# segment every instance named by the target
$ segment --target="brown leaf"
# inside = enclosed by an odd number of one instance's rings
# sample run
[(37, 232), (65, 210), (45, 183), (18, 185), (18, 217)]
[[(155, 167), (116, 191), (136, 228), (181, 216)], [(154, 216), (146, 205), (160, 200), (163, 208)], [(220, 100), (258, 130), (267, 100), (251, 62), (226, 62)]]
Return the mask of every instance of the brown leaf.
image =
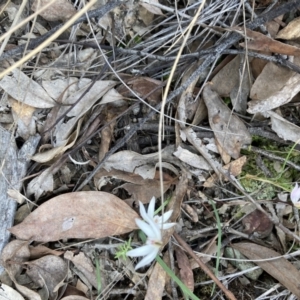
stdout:
[(183, 162), (193, 167), (193, 168), (197, 168), (203, 170), (210, 170), (212, 169), (208, 162), (201, 156), (181, 147), (182, 146), (178, 146), (177, 150), (172, 154), (181, 160)]
[(159, 4), (158, 0), (151, 0), (147, 3), (143, 2), (140, 2), (140, 6), (141, 5), (144, 7), (150, 12), (154, 14), (160, 15), (164, 15), (163, 14), (160, 8), (154, 5), (157, 4), (155, 3)]
[[(88, 300), (90, 299), (85, 297), (89, 290), (83, 283), (82, 284), (80, 278), (77, 282), (76, 287), (71, 285), (72, 283), (67, 285), (64, 292), (63, 297), (61, 300), (83, 300)], [(81, 285), (85, 286), (85, 292), (83, 292), (80, 288)]]
[(183, 283), (192, 291), (194, 290), (194, 281), (193, 272), (188, 258), (184, 251), (181, 248), (177, 247), (176, 246), (175, 250), (178, 266), (180, 270), (179, 273), (180, 273), (180, 277)]
[(295, 124), (288, 121), (275, 112), (269, 110), (268, 115), (270, 116), (271, 120), (272, 130), (281, 138), (285, 140), (289, 140), (298, 143), (298, 142), (300, 138), (300, 127)]
[(67, 251), (64, 256), (64, 258), (70, 260), (76, 267), (85, 277), (88, 281), (91, 284), (96, 288), (98, 288), (98, 286), (95, 268), (91, 260), (82, 252), (81, 251), (78, 255), (74, 255), (74, 253), (70, 251)]
[(20, 285), (17, 281), (17, 279), (21, 273), (23, 268), (21, 264), (29, 259), (30, 253), (28, 247), (28, 242), (21, 241), (15, 240), (5, 246), (2, 252), (1, 257), (1, 263), (5, 268), (7, 273), (17, 289), (23, 295), (29, 299), (34, 300), (42, 300), (38, 293), (35, 292), (24, 286)]
[[(248, 95), (249, 95), (251, 79), (249, 77), (249, 72), (245, 71), (241, 72), (242, 67), (241, 67), (244, 63), (244, 58), (240, 55), (238, 55), (228, 63), (213, 77), (212, 82), (214, 85), (214, 89), (220, 96), (225, 97), (230, 97), (235, 110), (244, 114), (246, 110), (246, 106)], [(248, 58), (249, 62), (251, 62), (253, 58)]]
[(49, 168), (45, 169), (42, 173), (30, 181), (27, 188), (27, 195), (31, 195), (34, 194), (35, 198), (36, 199), (37, 199), (45, 192), (50, 191), (52, 192), (54, 188), (54, 181), (52, 171), (50, 166)]
[(241, 147), (245, 144), (251, 144), (251, 136), (243, 122), (236, 116), (234, 116), (228, 107), (224, 104), (222, 100), (217, 93), (212, 90), (212, 84), (207, 84), (204, 88), (203, 93), (203, 97), (208, 110), (209, 118), (209, 122), (211, 127), (214, 132), (215, 136), (219, 143), (226, 152), (232, 157), (236, 159), (239, 157)]
[[(201, 252), (202, 253), (198, 252), (195, 253), (197, 257), (201, 259), (204, 264), (205, 262), (205, 264), (210, 261), (212, 257), (216, 255), (217, 251), (217, 245), (215, 241), (211, 241)], [(196, 269), (200, 268), (199, 264), (197, 262), (194, 258), (191, 258), (189, 261), (190, 265), (192, 269)]]
[(93, 238), (99, 238), (114, 235), (122, 234), (136, 229), (135, 218), (138, 218), (137, 213), (116, 196), (103, 192), (87, 191), (89, 192), (77, 192), (64, 194), (53, 198), (49, 200), (34, 211), (21, 223), (9, 229), (11, 233), (24, 240), (34, 240), (43, 242), (56, 241), (61, 239), (76, 238), (82, 239)]
[[(223, 167), (225, 170), (229, 170), (230, 174), (234, 176), (238, 176), (241, 172), (243, 167), (247, 160), (247, 156), (243, 156), (233, 161)], [(204, 184), (204, 187), (213, 187), (215, 182), (219, 179), (218, 178), (217, 174), (214, 174), (208, 178)], [(228, 181), (228, 178), (224, 178), (225, 181)]]
[(281, 39), (290, 40), (299, 38), (300, 34), (299, 28), (300, 24), (300, 18), (295, 18), (284, 28), (280, 31), (276, 37), (277, 39)]
[[(300, 91), (300, 75), (296, 73), (281, 67), (276, 66), (273, 62), (269, 62), (265, 67), (262, 72), (256, 80), (251, 90), (250, 97), (252, 100), (247, 103), (249, 107), (247, 111), (252, 114), (265, 112), (271, 110), (287, 103), (291, 101), (296, 94)], [(295, 63), (299, 65), (300, 63), (299, 58), (295, 58)]]
[(24, 300), (24, 299), (21, 294), (16, 291), (16, 290), (9, 286), (5, 284), (1, 283), (0, 295), (0, 299), (7, 300)]
[[(144, 299), (147, 300), (158, 299), (162, 299), (165, 290), (165, 286), (168, 276), (160, 264), (156, 263), (150, 276), (146, 295)], [(168, 265), (170, 264), (169, 259), (169, 255), (167, 251), (164, 255), (163, 259), (167, 264)]]
[(237, 249), (244, 255), (250, 259), (257, 260), (265, 259), (269, 259), (274, 257), (281, 257), (276, 259), (272, 260), (254, 262), (256, 264), (280, 282), (284, 286), (288, 289), (298, 298), (300, 298), (299, 272), (289, 261), (284, 258), (282, 258), (280, 253), (265, 247), (251, 243), (240, 243), (236, 244), (232, 244), (232, 247)]
[(65, 278), (66, 278), (68, 270), (67, 264), (65, 262), (62, 258), (52, 255), (48, 255), (39, 259), (26, 263), (27, 267), (26, 273), (32, 280), (35, 283), (40, 287), (46, 286), (48, 292), (49, 290), (49, 299), (56, 299), (57, 295), (58, 288)]
[(31, 246), (29, 247), (30, 253), (30, 260), (37, 259), (43, 257), (43, 256), (51, 254), (52, 255), (59, 256), (63, 254), (63, 251), (59, 251), (57, 250), (51, 249), (45, 246), (40, 244), (35, 247)]
[(42, 163), (47, 162), (53, 159), (56, 159), (63, 154), (63, 153), (74, 145), (77, 139), (80, 132), (80, 128), (83, 120), (83, 118), (78, 121), (76, 130), (64, 141), (62, 145), (53, 148), (44, 152), (37, 153), (33, 156), (30, 158), (35, 161)]
[(215, 88), (214, 89), (220, 96), (224, 97), (228, 97), (230, 94), (232, 90), (239, 82), (239, 71), (241, 60), (241, 56), (237, 56), (228, 63), (213, 77), (212, 82), (213, 83)]
[(12, 110), (12, 112), (15, 123), (17, 123), (17, 129), (18, 135), (19, 135), (25, 140), (29, 139), (28, 138), (36, 133), (36, 125), (34, 120), (33, 115), (36, 109), (36, 108), (26, 104), (13, 99), (12, 97), (8, 97), (10, 106), (11, 106)]
[[(147, 77), (136, 77), (127, 82), (127, 83), (130, 88), (142, 98), (146, 98), (149, 102), (150, 104), (154, 106), (160, 102), (162, 97), (162, 88), (163, 84), (161, 81), (157, 80)], [(128, 97), (132, 95), (130, 91), (128, 91), (128, 89), (124, 87), (120, 87), (118, 90), (124, 97)]]
[[(300, 56), (300, 48), (286, 44), (283, 43), (275, 40), (269, 37), (268, 37), (261, 33), (247, 29), (246, 32), (247, 38), (250, 38), (250, 41), (247, 41), (247, 47), (248, 49), (261, 51), (278, 53), (287, 55)], [(239, 44), (243, 47), (246, 47), (245, 43), (243, 43)], [(243, 30), (245, 29), (241, 28), (237, 30), (245, 31)]]
[(1, 263), (9, 274), (11, 279), (14, 280), (14, 277), (19, 275), (21, 273), (22, 269), (22, 268), (21, 264), (29, 259), (30, 255), (29, 247), (28, 246), (28, 242), (21, 241), (17, 240), (13, 240), (4, 247), (1, 254)]
[(184, 203), (181, 206), (184, 211), (188, 214), (192, 221), (193, 222), (197, 223), (198, 221), (199, 223), (199, 219), (196, 208), (193, 205), (193, 207), (188, 204)]
[(79, 295), (71, 295), (66, 297), (65, 297), (60, 300), (88, 300), (90, 299)]
[(271, 232), (273, 228), (273, 224), (270, 220), (264, 213), (257, 209), (256, 209), (245, 217), (244, 219), (243, 217), (242, 223), (244, 227), (244, 232), (248, 234), (254, 234), (260, 238), (264, 238), (270, 235)]
[[(5, 76), (0, 82), (0, 87), (9, 95), (14, 99), (21, 102), (33, 107), (40, 108), (51, 108), (56, 105), (55, 101), (50, 97), (40, 85), (22, 72), (17, 68), (12, 71), (12, 76)], [(15, 87), (18, 86), (18, 88)]]
[[(156, 198), (160, 197), (160, 185), (159, 172), (155, 170), (155, 177), (152, 179), (144, 179), (140, 175), (122, 171), (113, 169), (106, 171), (105, 169), (101, 169), (100, 171), (95, 174), (94, 180), (95, 184), (99, 190), (105, 185), (108, 178), (113, 178), (121, 180), (126, 182), (115, 189), (124, 188), (131, 196), (131, 198), (126, 200), (126, 203), (131, 206), (134, 201), (140, 201), (145, 204), (145, 203), (149, 203), (152, 197)], [(168, 173), (164, 172), (163, 175), (163, 180), (164, 192), (168, 190), (172, 184), (176, 184), (177, 180), (170, 176)]]
[[(70, 19), (76, 12), (76, 10), (71, 3), (70, 3), (66, 0), (56, 0), (56, 1), (43, 11), (39, 14), (43, 18), (48, 21), (64, 21)], [(36, 11), (42, 8), (50, 2), (53, 0), (35, 0), (32, 5), (31, 10)]]
[[(264, 68), (262, 72), (255, 81), (251, 89), (250, 96), (251, 100), (260, 100), (265, 99), (269, 97), (276, 92), (281, 90), (291, 78), (295, 73), (287, 69), (277, 65), (271, 62), (269, 62)], [(300, 64), (300, 60), (298, 58), (293, 62), (298, 65)], [(276, 76), (273, 75), (276, 74)], [(272, 80), (269, 79), (272, 78)]]

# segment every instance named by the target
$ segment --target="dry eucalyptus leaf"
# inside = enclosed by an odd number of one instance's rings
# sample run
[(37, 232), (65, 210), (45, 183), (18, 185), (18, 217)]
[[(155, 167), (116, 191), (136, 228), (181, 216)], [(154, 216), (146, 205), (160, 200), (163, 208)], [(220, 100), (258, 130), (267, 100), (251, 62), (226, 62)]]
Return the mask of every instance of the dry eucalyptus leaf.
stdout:
[(88, 300), (90, 299), (82, 296), (76, 295), (69, 295), (71, 296), (67, 296), (60, 299), (63, 300)]
[(47, 201), (34, 211), (21, 223), (9, 229), (11, 233), (24, 240), (34, 240), (43, 242), (56, 241), (61, 239), (76, 238), (81, 239), (98, 238), (126, 233), (131, 231), (137, 228), (134, 220), (138, 217), (137, 213), (126, 204), (119, 198), (109, 193), (89, 191), (87, 192), (78, 192), (63, 194)]
[[(147, 26), (150, 25), (153, 19), (153, 14), (148, 11), (144, 8), (140, 6), (140, 1), (130, 0), (124, 2), (111, 11), (113, 13), (107, 14), (98, 21), (99, 26), (105, 30), (108, 31), (105, 35), (105, 39), (112, 45), (116, 42), (116, 38), (121, 39), (125, 36), (129, 35), (133, 37), (137, 33), (140, 35), (149, 30)], [(98, 0), (94, 6), (99, 7), (107, 3), (107, 0)], [(115, 38), (111, 37), (109, 28), (112, 28), (113, 25), (115, 29), (113, 33)], [(99, 38), (101, 39), (99, 35), (98, 33)]]
[[(241, 114), (245, 115), (247, 107), (247, 103), (250, 92), (250, 91), (252, 84), (252, 76), (249, 69), (247, 67), (247, 63), (244, 57), (241, 61), (241, 64), (239, 70), (239, 79), (231, 91), (230, 94), (231, 101), (233, 105), (233, 109), (237, 112), (241, 113)], [(247, 59), (250, 61), (251, 63), (251, 59)]]
[[(230, 175), (237, 176), (241, 173), (243, 165), (246, 163), (247, 159), (246, 155), (241, 157), (235, 160), (224, 166), (223, 167), (224, 170), (228, 170), (230, 173)], [(219, 178), (218, 178), (217, 174), (214, 174), (208, 178), (204, 184), (204, 187), (213, 187), (215, 183)], [(224, 178), (225, 181), (228, 181), (228, 178)]]
[(32, 5), (31, 9), (35, 12), (39, 10), (52, 1), (53, 3), (47, 8), (40, 13), (38, 14), (43, 18), (48, 21), (65, 21), (71, 18), (76, 12), (76, 10), (71, 3), (70, 3), (66, 0), (56, 0), (53, 2), (53, 0), (35, 0)]
[[(285, 68), (278, 66), (271, 62), (269, 62), (264, 68), (262, 72), (258, 77), (254, 83), (251, 90), (250, 95), (251, 100), (252, 101), (248, 102), (249, 107), (247, 111), (253, 114), (257, 113), (261, 113), (275, 108), (287, 103), (291, 101), (294, 96), (300, 91), (300, 87), (299, 83), (300, 79), (300, 75)], [(300, 61), (300, 58), (295, 58), (294, 63), (298, 65)]]
[(33, 156), (32, 157), (32, 161), (33, 160), (40, 163), (44, 163), (49, 161), (60, 156), (68, 149), (72, 147), (75, 143), (78, 137), (83, 119), (80, 119), (77, 125), (77, 128), (70, 136), (66, 141), (64, 141), (62, 145), (53, 148), (44, 152), (38, 153)]
[[(116, 189), (122, 188), (126, 190), (131, 196), (131, 198), (126, 200), (126, 204), (132, 205), (134, 201), (140, 201), (143, 203), (149, 203), (152, 197), (156, 198), (160, 197), (160, 186), (159, 173), (157, 170), (153, 179), (144, 179), (140, 175), (113, 169), (110, 171), (106, 171), (105, 169), (101, 169), (100, 171), (95, 174), (94, 181), (95, 184), (99, 190), (106, 185), (110, 178), (118, 179), (126, 182), (122, 185), (117, 187)], [(170, 176), (164, 172), (164, 178), (163, 183), (164, 187), (164, 191), (166, 191), (170, 188), (171, 184), (175, 184), (174, 179)]]
[(66, 78), (59, 78), (52, 80), (43, 80), (41, 84), (42, 86), (50, 96), (51, 97), (57, 101), (58, 101), (60, 96), (62, 96), (61, 102), (64, 103), (65, 99), (72, 94), (76, 92), (85, 81), (79, 79), (74, 77), (70, 77)]
[(97, 289), (98, 287), (96, 272), (95, 268), (91, 260), (82, 252), (76, 255), (72, 252), (71, 251), (67, 251), (64, 256), (64, 258), (70, 260), (75, 266), (85, 277), (93, 287)]
[(178, 265), (179, 269), (180, 278), (185, 285), (192, 291), (194, 290), (194, 278), (192, 269), (188, 258), (186, 254), (181, 248), (177, 247), (175, 247), (175, 251)]
[(223, 163), (228, 164), (230, 162), (231, 158), (231, 156), (225, 151), (224, 150), (222, 146), (218, 141), (219, 140), (215, 139), (215, 142), (218, 152), (220, 155), (222, 159)]
[[(109, 171), (113, 168), (119, 170), (130, 172), (134, 172), (135, 174), (135, 169), (140, 166), (151, 163), (156, 164), (158, 159), (158, 152), (150, 154), (143, 155), (133, 151), (125, 150), (124, 151), (120, 151), (110, 156), (104, 164), (103, 168)], [(174, 146), (169, 147), (165, 147), (162, 151), (162, 159), (169, 160), (172, 156), (174, 150)]]
[[(67, 113), (67, 117), (69, 117), (69, 120), (65, 122), (61, 121), (56, 127), (54, 133), (55, 138), (56, 136), (56, 144), (59, 145), (59, 143), (67, 139), (75, 126), (77, 122), (95, 103), (97, 101), (117, 83), (109, 80), (107, 81), (96, 81), (94, 85), (89, 89), (91, 81), (90, 79), (84, 79), (85, 86), (70, 95), (64, 102), (64, 104), (70, 104), (71, 105), (77, 102), (80, 97), (85, 93), (81, 100)], [(58, 112), (58, 116), (64, 115), (69, 108), (68, 105), (66, 106), (62, 106)], [(88, 92), (85, 91), (89, 88)]]
[[(159, 167), (159, 163), (156, 163), (154, 166), (150, 164), (146, 164), (141, 166), (139, 166), (135, 169), (134, 173), (139, 175), (142, 176), (143, 179), (154, 179), (156, 175), (156, 171)], [(161, 165), (164, 169), (167, 169), (172, 172), (177, 176), (179, 176), (179, 173), (177, 169), (171, 164), (166, 162), (162, 162)]]
[(196, 208), (189, 205), (190, 204), (183, 203), (181, 206), (182, 208), (188, 215), (192, 221), (192, 222), (196, 223), (199, 222), (199, 219)]
[[(162, 267), (160, 264), (156, 263), (152, 271), (149, 279), (147, 291), (144, 300), (162, 299), (163, 295), (165, 291), (165, 286), (168, 279), (168, 276), (166, 272)], [(167, 263), (165, 264), (170, 265), (170, 261), (169, 254), (167, 251), (164, 255), (163, 260)]]
[[(141, 180), (140, 184), (125, 183), (114, 190), (114, 191), (121, 188), (126, 190), (131, 197), (131, 199), (126, 199), (126, 203), (133, 206), (133, 202), (135, 202), (140, 201), (144, 203), (148, 203), (150, 198), (154, 197), (158, 197), (161, 195), (160, 192), (160, 184), (158, 179), (153, 180), (149, 179)], [(163, 192), (166, 192), (174, 182), (170, 180), (164, 180), (163, 185)]]
[(26, 287), (19, 284), (17, 279), (21, 273), (23, 268), (22, 263), (28, 260), (30, 256), (30, 254), (27, 241), (14, 240), (5, 246), (2, 252), (1, 257), (1, 264), (5, 267), (6, 271), (10, 278), (13, 282), (18, 291), (28, 299), (33, 300), (42, 300), (38, 293), (35, 292)]
[(36, 292), (30, 289), (25, 286), (18, 284), (19, 283), (15, 280), (13, 280), (15, 286), (19, 292), (27, 298), (25, 299), (36, 300), (43, 300), (40, 295)]
[(251, 136), (243, 122), (236, 116), (232, 114), (231, 110), (227, 107), (219, 96), (216, 92), (212, 90), (212, 84), (207, 84), (204, 88), (203, 93), (203, 97), (208, 110), (209, 118), (209, 122), (212, 129), (216, 138), (223, 149), (226, 152), (232, 157), (236, 159), (240, 156), (240, 150), (243, 145), (251, 143)]
[(278, 39), (291, 40), (296, 39), (300, 37), (300, 17), (293, 19), (286, 27), (279, 31), (279, 32), (276, 37)]
[[(255, 260), (260, 260), (267, 259), (269, 260), (264, 261), (260, 261), (254, 262), (261, 268), (268, 273), (294, 294), (298, 298), (300, 298), (300, 294), (299, 283), (298, 279), (300, 274), (294, 265), (290, 263), (287, 259), (281, 257), (280, 258), (281, 254), (277, 252), (266, 247), (251, 243), (239, 243), (235, 244), (232, 244), (232, 247), (240, 251), (244, 255), (250, 259)], [(271, 260), (268, 259), (275, 257), (278, 259)]]
[(20, 294), (14, 289), (7, 285), (2, 283), (1, 285), (0, 292), (0, 300), (24, 300), (24, 299), (21, 294)]
[(99, 104), (103, 105), (109, 103), (113, 102), (115, 106), (122, 106), (126, 104), (126, 101), (122, 99), (124, 98), (116, 89), (112, 88), (105, 94)]
[[(252, 40), (247, 41), (247, 44), (243, 43), (239, 44), (243, 47), (247, 47), (248, 49), (266, 52), (272, 52), (286, 55), (299, 56), (300, 56), (300, 48), (277, 41), (261, 33), (247, 29), (247, 37), (251, 39)], [(240, 28), (241, 31), (244, 31), (244, 28)]]
[(62, 284), (67, 275), (68, 267), (65, 261), (61, 258), (57, 256), (52, 255), (48, 255), (41, 258), (26, 263), (27, 270), (26, 273), (32, 280), (36, 284), (40, 287), (44, 287), (45, 285), (49, 293), (49, 299), (56, 299), (57, 295), (58, 289)]
[(27, 195), (29, 196), (33, 194), (34, 194), (35, 198), (36, 199), (40, 199), (39, 198), (44, 192), (48, 192), (48, 191), (52, 192), (54, 188), (54, 184), (53, 175), (51, 171), (51, 168), (47, 168), (39, 175), (30, 181), (27, 187)]
[(25, 203), (23, 202), (27, 199), (17, 190), (13, 189), (8, 189), (7, 192), (8, 196), (13, 199), (20, 204)]
[(177, 149), (173, 154), (177, 157), (183, 162), (195, 168), (201, 169), (204, 170), (212, 170), (212, 168), (211, 167), (203, 157), (193, 153), (186, 149), (184, 149), (181, 147), (179, 145)]
[(24, 73), (17, 69), (14, 69), (11, 76), (6, 75), (0, 82), (0, 87), (9, 95), (16, 100), (36, 108), (50, 108), (56, 105), (55, 101), (50, 97), (40, 85), (24, 74)]
[[(205, 264), (211, 260), (213, 256), (215, 256), (217, 252), (218, 247), (216, 242), (211, 241), (205, 249), (204, 249), (200, 252), (195, 252), (196, 256), (202, 260)], [(192, 269), (198, 269), (199, 267), (199, 265), (194, 258), (192, 258), (189, 260), (189, 264), (190, 264)]]
[(140, 1), (140, 5), (141, 5), (145, 8), (150, 12), (157, 15), (163, 15), (162, 11), (161, 10), (159, 7), (155, 6), (156, 3), (159, 4), (158, 0), (146, 0), (148, 1), (143, 2), (145, 1)]
[(9, 103), (12, 109), (12, 112), (14, 120), (17, 125), (17, 131), (18, 135), (22, 137), (25, 141), (26, 140), (31, 136), (35, 134), (36, 134), (36, 126), (35, 121), (33, 117), (34, 111), (35, 113), (36, 108), (33, 107), (26, 104), (13, 99), (14, 98), (8, 97), (9, 99)]
[[(137, 94), (141, 97), (147, 99), (151, 105), (155, 106), (157, 104), (161, 101), (163, 84), (161, 81), (152, 78), (146, 77), (134, 77), (134, 78), (128, 81), (127, 83), (130, 88)], [(132, 93), (124, 86), (119, 86), (118, 91), (122, 96), (127, 97), (131, 97)]]
[[(13, 240), (4, 247), (1, 254), (1, 262), (5, 268), (9, 275), (12, 280), (16, 277), (21, 274), (22, 270), (22, 268), (21, 264), (29, 259), (30, 255), (29, 247), (28, 246), (28, 242), (26, 242), (18, 240)], [(13, 262), (15, 263), (10, 263)]]
[(271, 118), (272, 130), (281, 138), (285, 140), (288, 140), (299, 143), (300, 139), (300, 127), (288, 121), (282, 117), (278, 114), (272, 111), (269, 111), (268, 114)]
[(228, 63), (216, 74), (212, 80), (212, 82), (214, 85), (214, 90), (222, 97), (228, 97), (233, 89), (238, 84), (239, 80), (239, 71), (241, 59), (241, 56), (237, 56)]
[(58, 251), (58, 250), (51, 249), (41, 244), (40, 244), (36, 246), (31, 246), (29, 247), (30, 253), (30, 258), (31, 260), (40, 258), (46, 255), (50, 255), (49, 254), (57, 256), (61, 256), (64, 252), (63, 250)]

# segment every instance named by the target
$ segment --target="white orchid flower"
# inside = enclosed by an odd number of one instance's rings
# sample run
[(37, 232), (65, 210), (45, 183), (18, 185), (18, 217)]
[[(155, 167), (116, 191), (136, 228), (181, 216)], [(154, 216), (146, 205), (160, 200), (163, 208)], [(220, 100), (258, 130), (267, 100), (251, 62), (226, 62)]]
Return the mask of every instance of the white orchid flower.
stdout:
[(299, 204), (300, 196), (300, 187), (298, 187), (298, 183), (296, 183), (295, 187), (293, 189), (290, 194), (290, 197), (293, 203), (296, 207), (300, 207), (300, 202)]
[(144, 256), (142, 260), (136, 265), (135, 270), (147, 265), (153, 261), (158, 253), (159, 253), (160, 248), (162, 245), (162, 237), (160, 229), (157, 226), (153, 221), (149, 224), (139, 219), (135, 219), (136, 223), (139, 228), (147, 235), (147, 239), (145, 245), (129, 251), (125, 254), (128, 256), (133, 257)]
[(177, 223), (164, 223), (171, 217), (172, 211), (167, 212), (160, 216), (154, 216), (155, 198), (153, 197), (149, 204), (148, 211), (147, 213), (144, 206), (140, 201), (140, 213), (144, 220), (136, 219), (135, 221), (138, 227), (146, 234), (147, 238), (145, 245), (129, 251), (125, 255), (132, 257), (144, 256), (142, 260), (136, 265), (135, 270), (147, 265), (153, 261), (158, 253), (162, 244), (162, 238), (161, 229), (167, 229), (175, 225)]
[(161, 216), (154, 216), (155, 206), (155, 199), (153, 196), (151, 200), (150, 200), (147, 213), (146, 212), (144, 205), (140, 202), (139, 201), (140, 209), (140, 213), (144, 220), (149, 223), (149, 220), (151, 220), (161, 229), (165, 230), (170, 228), (176, 224), (177, 223), (166, 223), (164, 222), (168, 221), (172, 214), (173, 210), (171, 210), (165, 213)]

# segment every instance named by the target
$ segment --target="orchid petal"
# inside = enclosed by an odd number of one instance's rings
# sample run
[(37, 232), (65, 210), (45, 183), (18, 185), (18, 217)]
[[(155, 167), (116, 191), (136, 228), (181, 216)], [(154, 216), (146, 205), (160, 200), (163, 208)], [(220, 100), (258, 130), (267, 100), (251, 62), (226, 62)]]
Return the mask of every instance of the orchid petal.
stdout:
[(166, 212), (161, 216), (155, 216), (154, 219), (155, 223), (157, 223), (158, 225), (162, 225), (161, 224), (166, 222), (167, 221), (168, 221), (172, 214), (173, 210), (169, 210), (171, 211)]
[(155, 204), (155, 197), (152, 197), (149, 203), (148, 210), (147, 209), (147, 214), (152, 220), (154, 216)]
[(153, 226), (152, 226), (144, 221), (139, 219), (135, 219), (135, 221), (137, 225), (147, 236), (147, 237), (155, 239), (158, 238), (158, 240), (160, 236), (157, 236), (157, 232), (153, 230)]
[(290, 197), (293, 203), (295, 203), (299, 201), (300, 197), (300, 188), (298, 187), (298, 183), (296, 183), (296, 184), (292, 191), (291, 192)]
[(170, 210), (166, 212), (161, 216), (161, 219), (163, 222), (164, 223), (169, 220), (173, 212), (173, 210)]
[(153, 245), (146, 245), (139, 247), (135, 249), (127, 251), (126, 255), (132, 257), (144, 256), (147, 255), (153, 251)]
[(160, 248), (154, 247), (153, 247), (152, 251), (146, 256), (136, 265), (135, 270), (136, 270), (142, 267), (151, 263), (155, 258), (158, 253), (159, 249)]
[(162, 225), (162, 229), (165, 230), (170, 228), (176, 225), (176, 223), (165, 223)]
[(158, 228), (157, 223), (156, 225), (154, 221), (150, 219), (149, 221), (149, 225), (150, 225), (152, 229), (155, 234), (155, 239), (160, 240), (162, 239), (162, 237), (160, 228)]
[(140, 200), (139, 203), (140, 214), (145, 221), (149, 223), (149, 219), (150, 219), (146, 212), (145, 208), (142, 202)]
[[(139, 200), (140, 209), (140, 213), (144, 220), (149, 224), (151, 228), (154, 233), (154, 236), (153, 235), (153, 234), (148, 236), (150, 237), (155, 237), (157, 239), (161, 239), (161, 234), (160, 230), (154, 222), (152, 218), (149, 217), (145, 210), (145, 208), (143, 204)], [(139, 225), (138, 226), (144, 231)]]

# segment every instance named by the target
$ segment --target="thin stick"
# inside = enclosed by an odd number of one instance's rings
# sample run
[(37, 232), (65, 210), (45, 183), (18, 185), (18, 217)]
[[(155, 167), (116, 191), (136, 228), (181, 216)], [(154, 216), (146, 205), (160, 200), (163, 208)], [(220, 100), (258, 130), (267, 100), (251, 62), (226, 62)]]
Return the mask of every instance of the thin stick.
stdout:
[[(1, 73), (0, 74), (0, 79), (2, 78), (16, 68), (20, 66), (47, 46), (66, 30), (68, 28), (79, 21), (81, 16), (83, 15), (95, 4), (96, 0), (92, 0), (88, 3), (69, 20), (60, 28), (50, 36), (36, 48), (23, 57), (18, 61), (14, 64), (5, 70)], [(110, 2), (102, 7), (103, 11), (101, 12), (103, 13), (98, 16), (102, 16), (113, 8), (120, 4), (121, 2), (117, 0)], [(85, 21), (86, 17), (84, 17)]]
[(228, 290), (212, 272), (195, 254), (187, 243), (175, 232), (173, 235), (177, 241), (187, 252), (198, 264), (203, 271), (213, 280), (229, 299), (234, 300), (236, 300), (236, 298), (231, 291)]

